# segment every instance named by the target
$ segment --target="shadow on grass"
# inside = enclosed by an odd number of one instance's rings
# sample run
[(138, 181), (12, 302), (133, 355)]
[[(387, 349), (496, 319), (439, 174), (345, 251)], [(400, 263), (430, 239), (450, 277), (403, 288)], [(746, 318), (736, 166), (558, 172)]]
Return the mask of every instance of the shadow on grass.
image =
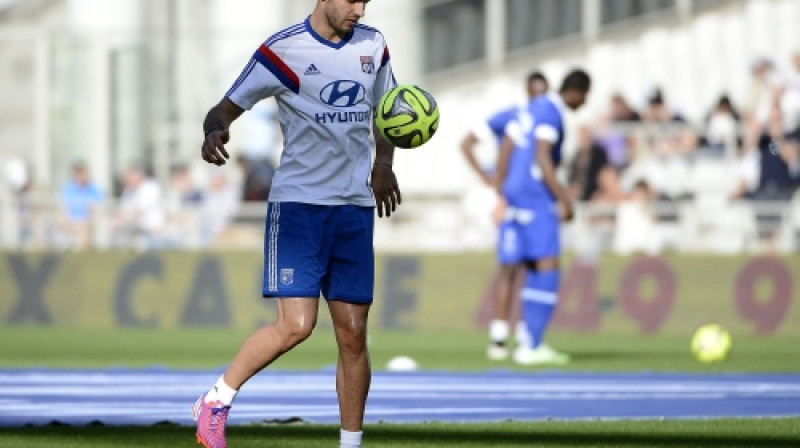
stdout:
[[(679, 427), (677, 423), (651, 431), (617, 426), (615, 430), (602, 429), (606, 423), (584, 423), (574, 424), (560, 423), (548, 427), (546, 422), (539, 427), (497, 424), (498, 428), (492, 428), (486, 425), (473, 426), (469, 425), (400, 425), (388, 424), (368, 425), (367, 436), (371, 445), (378, 446), (385, 444), (395, 446), (407, 445), (441, 447), (535, 446), (570, 447), (676, 447), (680, 446), (705, 447), (753, 447), (760, 446), (796, 448), (800, 445), (800, 434), (764, 435), (731, 434), (730, 427), (704, 430), (702, 424)], [(193, 428), (170, 425), (161, 425), (152, 427), (55, 426), (0, 429), (0, 439), (5, 435), (34, 438), (52, 447), (71, 438), (114, 441), (138, 441), (143, 446), (162, 446), (169, 441), (193, 440)], [(238, 426), (229, 428), (229, 440), (252, 447), (254, 442), (275, 443), (283, 439), (312, 446), (325, 445), (338, 438), (338, 427), (301, 424), (297, 425)], [(787, 423), (780, 432), (797, 432)]]
[[(693, 433), (670, 434), (662, 432), (620, 431), (598, 431), (592, 430), (572, 431), (568, 428), (556, 430), (524, 430), (508, 431), (484, 429), (470, 430), (468, 426), (461, 428), (424, 428), (414, 429), (380, 426), (369, 428), (368, 435), (370, 443), (390, 443), (397, 444), (402, 442), (438, 446), (476, 446), (521, 445), (535, 446), (539, 444), (550, 446), (579, 446), (583, 447), (602, 446), (623, 446), (640, 447), (673, 446), (732, 447), (749, 447), (760, 446), (797, 448), (800, 444), (800, 437), (780, 436), (741, 436), (721, 434)], [(331, 431), (324, 427), (275, 427), (282, 437), (294, 439), (330, 437)], [(257, 432), (259, 428), (241, 428), (239, 431)]]

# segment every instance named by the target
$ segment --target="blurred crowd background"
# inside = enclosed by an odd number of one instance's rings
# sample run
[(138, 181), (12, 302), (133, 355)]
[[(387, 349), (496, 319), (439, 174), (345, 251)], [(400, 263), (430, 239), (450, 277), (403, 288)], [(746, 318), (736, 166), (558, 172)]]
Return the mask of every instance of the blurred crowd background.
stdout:
[[(569, 151), (560, 174), (579, 203), (577, 220), (566, 228), (565, 245), (581, 255), (679, 252), (728, 253), (792, 253), (800, 250), (800, 39), (800, 2), (789, 0), (373, 0), (364, 21), (385, 31), (399, 81), (423, 85), (439, 99), (443, 119), (438, 136), (423, 148), (397, 151), (396, 171), (406, 194), (404, 205), (392, 220), (378, 222), (376, 245), (380, 251), (449, 251), (490, 249), (494, 246), (493, 191), (469, 170), (459, 151), (459, 140), (500, 108), (524, 101), (523, 82), (529, 72), (541, 69), (555, 86), (566, 69), (581, 65), (593, 75), (596, 84), (586, 111), (571, 117)], [(232, 162), (223, 169), (204, 165), (199, 156), (202, 116), (222, 96), (262, 39), (307, 15), (313, 0), (0, 0), (0, 247), (31, 250), (261, 248), (266, 197), (282, 149), (275, 105), (270, 99), (246, 115), (233, 129)], [(486, 170), (492, 170), (497, 147), (487, 136), (478, 154)]]

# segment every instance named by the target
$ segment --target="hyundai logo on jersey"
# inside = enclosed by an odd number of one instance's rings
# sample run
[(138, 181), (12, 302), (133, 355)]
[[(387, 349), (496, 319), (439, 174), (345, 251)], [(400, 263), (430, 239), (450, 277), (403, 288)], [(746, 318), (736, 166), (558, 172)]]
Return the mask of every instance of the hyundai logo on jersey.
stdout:
[(366, 88), (356, 81), (344, 80), (340, 80), (331, 83), (324, 87), (320, 93), (320, 99), (325, 103), (333, 107), (346, 108), (352, 107), (362, 102), (366, 97)]

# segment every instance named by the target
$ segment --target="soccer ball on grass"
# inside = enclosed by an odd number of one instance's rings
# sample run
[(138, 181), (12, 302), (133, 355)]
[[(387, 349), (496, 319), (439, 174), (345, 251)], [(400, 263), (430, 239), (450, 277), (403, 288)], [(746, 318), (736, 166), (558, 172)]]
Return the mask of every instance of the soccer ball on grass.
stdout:
[(709, 363), (723, 361), (727, 356), (731, 348), (732, 342), (730, 334), (724, 328), (717, 324), (708, 324), (700, 327), (695, 333), (691, 342), (691, 348), (693, 353), (698, 360), (704, 363)]
[(414, 85), (398, 85), (383, 95), (377, 108), (375, 121), (377, 129), (387, 141), (400, 148), (416, 148), (428, 142), (438, 129), (439, 117), (439, 111), (437, 103), (432, 95), (419, 87)]

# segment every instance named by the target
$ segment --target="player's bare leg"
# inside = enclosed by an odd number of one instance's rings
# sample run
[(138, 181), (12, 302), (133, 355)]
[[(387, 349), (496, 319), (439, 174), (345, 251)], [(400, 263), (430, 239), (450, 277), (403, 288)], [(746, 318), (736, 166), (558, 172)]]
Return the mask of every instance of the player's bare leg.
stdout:
[(226, 429), (228, 414), (239, 388), (250, 378), (283, 354), (304, 340), (311, 334), (317, 320), (318, 299), (301, 299), (282, 299), (278, 301), (278, 315), (275, 323), (260, 329), (251, 334), (241, 347), (225, 373), (209, 391), (198, 399), (193, 408), (193, 416), (197, 423), (196, 437), (198, 442), (206, 448), (227, 448)]
[(224, 374), (225, 383), (233, 389), (239, 389), (247, 380), (267, 366), (280, 356), (308, 338), (316, 325), (319, 299), (303, 298), (285, 298), (277, 300), (277, 318), (275, 323), (258, 329), (247, 338)]
[(513, 285), (516, 279), (517, 270), (515, 266), (500, 266), (498, 275), (497, 292), (493, 312), (493, 319), (496, 320), (508, 321), (510, 316), (513, 291)]
[(518, 296), (519, 279), (520, 273), (524, 272), (522, 267), (514, 265), (505, 265), (499, 267), (498, 272), (497, 288), (495, 297), (492, 320), (490, 324), (490, 345), (487, 351), (487, 357), (491, 360), (502, 360), (508, 358), (508, 350), (506, 345), (510, 332), (510, 325), (512, 306), (514, 298)]
[(362, 429), (365, 405), (371, 381), (371, 371), (367, 343), (367, 319), (370, 305), (362, 304), (355, 304), (337, 301), (329, 301), (329, 306), (334, 326), (336, 339), (339, 349), (336, 384), (340, 410), (342, 430), (359, 433)]
[(512, 316), (513, 306), (518, 298), (522, 286), (522, 282), (526, 268), (522, 265), (516, 265), (514, 266), (501, 266), (498, 274), (500, 278), (497, 285), (497, 292), (493, 315), (493, 319), (499, 320), (512, 321)]

